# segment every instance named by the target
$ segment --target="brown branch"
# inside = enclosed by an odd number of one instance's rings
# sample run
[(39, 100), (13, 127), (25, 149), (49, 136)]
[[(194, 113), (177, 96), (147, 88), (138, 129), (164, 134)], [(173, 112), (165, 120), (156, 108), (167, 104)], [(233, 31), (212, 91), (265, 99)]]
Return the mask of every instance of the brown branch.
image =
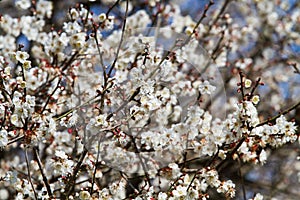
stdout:
[(24, 135), (18, 137), (16, 137), (12, 139), (12, 140), (7, 143), (7, 146), (12, 144), (18, 141), (22, 141), (20, 140), (24, 139)]
[(74, 59), (79, 53), (79, 51), (76, 51), (71, 57), (68, 61), (67, 64), (66, 62), (62, 68), (62, 71), (66, 70), (71, 64), (74, 60)]
[(48, 105), (51, 98), (59, 87), (61, 80), (61, 78), (60, 78), (55, 88), (52, 92), (48, 97), (45, 104), (42, 109), (40, 114), (42, 114), (45, 110), (47, 106)]
[(128, 4), (129, 4), (128, 0), (126, 0), (126, 7), (124, 19), (122, 30), (121, 39), (119, 43), (119, 44), (116, 54), (115, 58), (112, 65), (109, 70), (108, 74), (108, 78), (111, 75), (112, 71), (114, 68), (118, 59), (119, 54), (121, 47), (122, 44), (124, 40), (125, 29), (126, 27), (126, 23), (128, 12)]
[[(210, 31), (213, 25), (216, 24), (216, 23), (224, 12), (228, 5), (231, 0), (226, 0), (223, 5), (220, 11), (217, 15), (216, 17), (209, 26), (208, 30)], [(207, 35), (209, 33), (208, 31)]]
[(44, 173), (42, 166), (42, 164), (37, 150), (34, 146), (33, 151), (36, 158), (37, 164), (38, 162), (39, 169), (43, 178), (43, 181), (45, 185), (50, 198), (50, 199), (53, 198), (53, 194), (52, 194), (50, 186), (47, 178), (45, 174)]
[(84, 146), (84, 148), (83, 152), (82, 152), (78, 162), (76, 166), (74, 167), (73, 172), (68, 179), (67, 184), (65, 188), (65, 192), (62, 194), (61, 199), (66, 200), (64, 199), (68, 199), (69, 196), (73, 190), (75, 186), (75, 183), (76, 177), (79, 171), (84, 159), (88, 152), (88, 151)]
[(284, 115), (295, 109), (300, 105), (300, 101), (298, 102), (292, 106), (288, 108), (282, 112), (281, 112), (277, 115), (260, 123), (255, 127), (257, 127), (270, 123), (274, 122), (274, 121), (282, 115)]
[(242, 188), (243, 194), (243, 196), (244, 200), (247, 200), (246, 195), (246, 193), (244, 181), (244, 177), (243, 177), (241, 168), (242, 166), (241, 167), (241, 162), (240, 158), (238, 158), (238, 162), (239, 166), (238, 168), (239, 170), (238, 171), (241, 181)]
[[(282, 112), (275, 116), (270, 119), (264, 121), (260, 123), (256, 126), (257, 127), (262, 126), (271, 122), (273, 122), (282, 115), (284, 115), (288, 113), (299, 106), (300, 104), (300, 100), (299, 102)], [(249, 136), (245, 135), (240, 139), (240, 141), (239, 142), (230, 153), (228, 157), (231, 158), (236, 153), (238, 149), (243, 143), (247, 138)], [(217, 170), (225, 163), (227, 159), (223, 160), (215, 167)], [(251, 131), (254, 127), (250, 127), (249, 130)]]
[(97, 48), (98, 53), (100, 58), (100, 61), (103, 72), (104, 81), (106, 84), (107, 80), (106, 70), (105, 68), (102, 55), (100, 48), (98, 39), (97, 34), (97, 27), (94, 23), (93, 25), (94, 33), (94, 37)]
[(97, 170), (97, 165), (96, 163), (100, 162), (99, 161), (100, 153), (100, 149), (99, 145), (100, 147), (100, 142), (101, 142), (99, 138), (98, 141), (98, 146), (97, 155), (95, 165), (94, 171), (93, 172), (92, 183), (90, 191), (90, 194), (93, 194), (93, 188), (95, 181), (96, 174)]
[(109, 13), (111, 12), (113, 8), (117, 6), (119, 4), (120, 0), (117, 0), (108, 10), (106, 13), (106, 17), (108, 17)]
[(32, 182), (30, 170), (30, 166), (28, 156), (28, 150), (26, 147), (25, 152), (25, 157), (27, 169), (28, 175), (28, 179), (31, 185), (32, 189), (34, 193), (35, 199), (37, 200), (38, 198), (38, 197), (33, 184)]

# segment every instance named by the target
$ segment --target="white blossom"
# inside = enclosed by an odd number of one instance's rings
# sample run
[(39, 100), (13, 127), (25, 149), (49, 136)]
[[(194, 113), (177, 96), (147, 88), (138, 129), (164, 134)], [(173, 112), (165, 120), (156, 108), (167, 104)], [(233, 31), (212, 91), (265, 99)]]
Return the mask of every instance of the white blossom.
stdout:
[(22, 63), (22, 64), (29, 58), (29, 54), (26, 52), (21, 51), (17, 51), (16, 54), (16, 60)]
[(31, 4), (31, 1), (29, 0), (17, 0), (15, 3), (17, 7), (18, 7), (25, 10), (26, 9), (30, 8)]
[(215, 91), (216, 87), (212, 85), (207, 81), (204, 81), (199, 87), (199, 91), (203, 94), (208, 94), (210, 95)]
[(7, 145), (8, 141), (8, 136), (7, 138), (8, 135), (6, 130), (1, 130), (0, 133), (0, 148), (5, 147)]

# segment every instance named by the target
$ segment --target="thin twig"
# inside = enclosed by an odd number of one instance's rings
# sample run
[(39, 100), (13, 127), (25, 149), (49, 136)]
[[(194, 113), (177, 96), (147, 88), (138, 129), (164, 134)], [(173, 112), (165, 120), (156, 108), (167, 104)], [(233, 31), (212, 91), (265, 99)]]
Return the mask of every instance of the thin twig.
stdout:
[[(282, 115), (284, 115), (288, 113), (299, 106), (300, 104), (300, 100), (299, 102), (282, 112), (275, 116), (258, 124), (256, 127), (262, 126), (269, 123), (273, 122)], [(239, 148), (247, 138), (249, 136), (245, 135), (240, 139), (240, 141), (238, 143), (230, 153), (228, 157), (231, 158), (236, 153)], [(215, 168), (218, 170), (226, 161), (226, 159), (224, 160), (222, 160)], [(250, 131), (255, 127), (249, 127)]]
[(242, 99), (245, 100), (244, 97), (245, 97), (244, 90), (244, 85), (243, 80), (244, 76), (242, 72), (242, 71), (239, 72), (240, 78), (240, 91), (242, 95)]
[[(219, 12), (215, 18), (210, 24), (208, 30), (210, 31), (213, 25), (217, 24), (216, 23), (224, 12), (228, 5), (231, 0), (226, 0), (223, 5)], [(207, 35), (209, 33), (208, 31)]]
[(68, 199), (68, 198), (72, 191), (75, 186), (75, 183), (76, 177), (82, 164), (84, 159), (88, 152), (88, 150), (84, 147), (82, 148), (84, 148), (83, 152), (82, 152), (78, 162), (76, 166), (74, 167), (72, 175), (68, 178), (67, 184), (65, 188), (65, 190), (66, 192), (62, 194), (61, 200), (62, 199)]
[[(247, 138), (247, 136), (243, 136), (240, 140), (239, 142), (230, 153), (228, 157), (227, 155), (228, 158), (232, 158), (233, 156), (240, 147), (244, 142)], [(216, 170), (219, 170), (222, 165), (228, 160), (226, 159), (224, 160), (222, 160), (216, 167), (215, 166)]]
[(62, 71), (66, 70), (71, 64), (74, 60), (74, 59), (79, 53), (79, 51), (76, 51), (70, 58), (67, 63), (66, 62), (62, 68)]
[(244, 200), (248, 199), (246, 197), (245, 185), (244, 182), (244, 178), (242, 174), (241, 168), (242, 166), (241, 165), (241, 161), (239, 157), (238, 159), (239, 167), (239, 171), (238, 169), (239, 173), (239, 175), (241, 179), (241, 183), (242, 187), (243, 195)]
[(96, 174), (97, 170), (97, 163), (99, 162), (100, 150), (100, 144), (101, 140), (100, 142), (101, 137), (98, 141), (98, 147), (97, 145), (98, 150), (97, 151), (97, 155), (96, 159), (95, 166), (92, 179), (92, 183), (90, 191), (90, 195), (91, 194), (93, 193), (93, 188), (95, 181)]
[(296, 108), (300, 105), (300, 101), (298, 102), (292, 106), (282, 112), (281, 112), (277, 115), (260, 123), (255, 127), (257, 127), (273, 122), (282, 115), (284, 115), (288, 113)]
[(7, 143), (7, 146), (12, 144), (23, 139), (24, 139), (24, 135), (17, 137), (11, 140)]
[(104, 63), (103, 58), (100, 47), (97, 35), (97, 28), (95, 24), (93, 24), (94, 33), (94, 37), (98, 53), (100, 60), (101, 65), (103, 73), (104, 83), (108, 82), (107, 81), (107, 76), (105, 67)]
[(252, 97), (259, 84), (260, 84), (261, 78), (259, 77), (256, 82), (254, 87), (252, 89), (250, 95), (250, 97)]
[[(24, 67), (23, 66), (21, 67), (22, 71), (22, 78), (24, 82), (26, 82), (25, 71)], [(27, 94), (26, 87), (26, 85), (23, 89), (24, 95), (25, 98)]]
[(115, 66), (118, 59), (119, 53), (124, 40), (125, 30), (126, 26), (126, 22), (128, 13), (128, 4), (129, 4), (128, 0), (126, 0), (126, 7), (124, 19), (123, 24), (121, 36), (121, 40), (120, 40), (118, 48), (116, 54), (115, 58), (112, 65), (109, 70), (108, 75), (109, 78), (111, 74), (113, 69), (114, 69)]
[(120, 0), (117, 0), (108, 10), (106, 13), (106, 17), (108, 17), (110, 12), (112, 11), (112, 9), (118, 5)]
[(196, 30), (199, 26), (203, 20), (207, 15), (207, 13), (209, 9), (214, 3), (214, 1), (212, 0), (210, 0), (209, 4), (206, 5), (203, 13), (193, 29), (192, 35), (191, 33), (180, 45), (177, 44), (177, 40), (175, 43), (168, 52), (164, 54), (161, 60), (157, 66), (150, 74), (149, 78), (153, 77), (154, 75), (160, 68), (163, 63), (170, 55), (174, 50), (180, 49), (186, 45), (191, 39), (192, 37), (196, 32)]
[(212, 59), (215, 60), (219, 57), (216, 55), (219, 50), (219, 49), (224, 38), (225, 30), (226, 29), (222, 30), (220, 34), (221, 34), (221, 35), (217, 43), (212, 51), (211, 56)]
[(30, 166), (28, 156), (28, 150), (26, 147), (25, 152), (25, 157), (27, 168), (28, 174), (28, 178), (31, 185), (32, 189), (34, 193), (35, 199), (37, 200), (38, 198), (38, 197), (33, 184), (32, 182), (30, 170)]
[(192, 35), (196, 33), (196, 30), (199, 26), (205, 17), (207, 17), (207, 13), (209, 9), (213, 4), (214, 6), (214, 1), (212, 0), (210, 0), (208, 5), (206, 5), (203, 13), (198, 21), (195, 26), (193, 30), (193, 32), (188, 38), (186, 41), (187, 42), (191, 39)]
[(53, 196), (48, 180), (45, 174), (44, 173), (42, 165), (37, 149), (34, 146), (33, 151), (34, 152), (39, 168), (39, 169), (43, 178), (43, 181), (45, 185), (50, 198), (54, 197)]
[(128, 179), (124, 174), (122, 171), (119, 171), (120, 174), (122, 178), (124, 178), (129, 186), (135, 191), (133, 192), (139, 193), (139, 192), (134, 186)]
[[(133, 144), (135, 151), (136, 152), (139, 159), (141, 163), (142, 168), (145, 174), (145, 176), (149, 185), (151, 186), (151, 182), (150, 179), (148, 172), (148, 170), (144, 161), (140, 154), (140, 150), (137, 145), (135, 138), (136, 137), (131, 137), (131, 140)], [(131, 130), (129, 126), (128, 127), (129, 132), (131, 132)], [(132, 135), (132, 133), (129, 134)]]
[(52, 92), (48, 97), (46, 101), (44, 106), (43, 107), (41, 111), (41, 114), (44, 112), (50, 100), (56, 91), (59, 87), (61, 80), (61, 78), (60, 78), (55, 88)]
[(117, 110), (112, 113), (111, 113), (108, 115), (106, 120), (109, 120), (112, 116), (113, 118), (113, 114), (118, 112), (123, 109), (126, 105), (129, 105), (127, 104), (131, 101), (139, 94), (140, 90), (141, 87), (138, 87), (135, 91), (128, 99), (129, 100), (125, 100), (125, 101)]

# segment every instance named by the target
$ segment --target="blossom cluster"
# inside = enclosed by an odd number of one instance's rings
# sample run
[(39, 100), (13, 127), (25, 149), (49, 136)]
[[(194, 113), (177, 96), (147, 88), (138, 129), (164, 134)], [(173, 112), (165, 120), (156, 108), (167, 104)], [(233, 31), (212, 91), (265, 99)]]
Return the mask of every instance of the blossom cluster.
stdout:
[[(62, 26), (49, 28), (49, 20), (53, 17), (55, 1), (37, 0), (18, 0), (14, 2), (17, 9), (30, 10), (30, 14), (15, 18), (5, 13), (0, 19), (0, 82), (0, 146), (1, 150), (0, 195), (3, 199), (158, 199), (188, 199), (233, 198), (239, 195), (238, 186), (223, 170), (227, 163), (234, 162), (249, 165), (265, 164), (271, 150), (299, 141), (298, 122), (291, 120), (299, 102), (281, 112), (277, 112), (293, 103), (299, 93), (297, 78), (299, 74), (299, 62), (291, 55), (289, 47), (299, 43), (299, 4), (294, 8), (284, 1), (273, 2), (265, 0), (258, 1), (242, 0), (234, 2), (215, 3), (211, 0), (198, 12), (199, 16), (185, 15), (177, 0), (165, 2), (157, 1), (101, 1), (108, 12), (93, 13), (88, 5), (78, 4), (70, 9)], [(289, 86), (289, 92), (281, 92), (288, 86), (281, 86), (288, 80), (294, 80)], [(19, 44), (18, 36), (26, 37), (27, 44)], [(264, 197), (259, 193), (249, 198), (258, 200)], [(239, 14), (233, 12), (234, 8), (239, 8)], [(90, 6), (98, 4), (91, 1)], [(287, 101), (286, 93), (291, 96)]]

